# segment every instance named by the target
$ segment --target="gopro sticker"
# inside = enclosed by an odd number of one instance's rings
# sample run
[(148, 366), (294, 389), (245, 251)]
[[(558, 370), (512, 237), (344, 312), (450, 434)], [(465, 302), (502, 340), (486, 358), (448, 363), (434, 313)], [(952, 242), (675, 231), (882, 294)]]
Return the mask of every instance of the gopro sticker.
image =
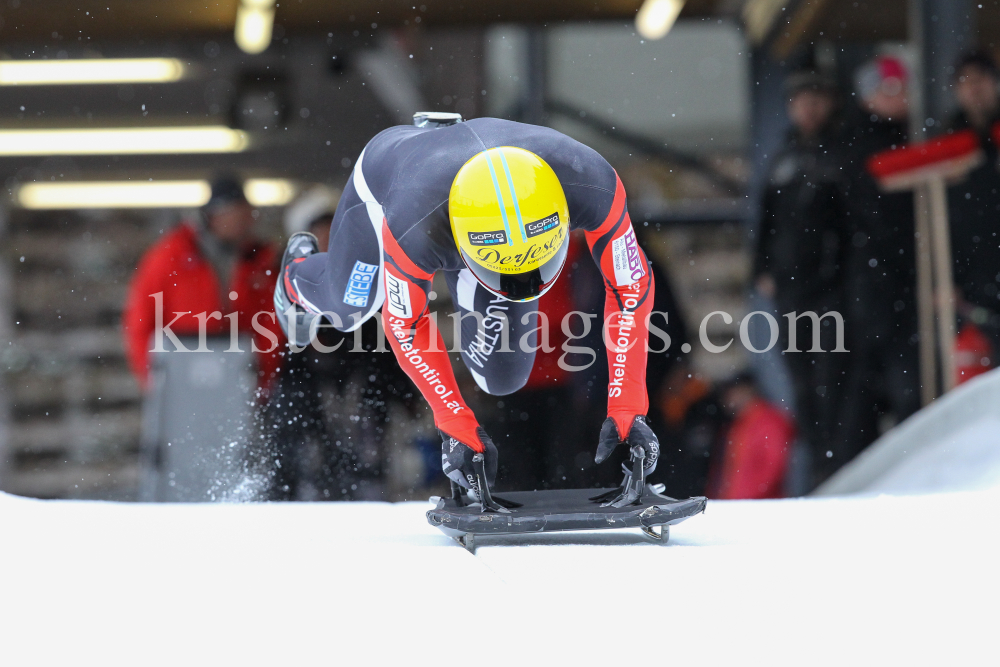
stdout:
[(508, 242), (505, 232), (502, 230), (499, 231), (481, 232), (469, 232), (468, 235), (470, 243), (475, 246), (483, 246), (502, 245)]
[(551, 215), (536, 221), (525, 224), (525, 230), (528, 238), (533, 237), (545, 233), (559, 226), (559, 217), (557, 212)]

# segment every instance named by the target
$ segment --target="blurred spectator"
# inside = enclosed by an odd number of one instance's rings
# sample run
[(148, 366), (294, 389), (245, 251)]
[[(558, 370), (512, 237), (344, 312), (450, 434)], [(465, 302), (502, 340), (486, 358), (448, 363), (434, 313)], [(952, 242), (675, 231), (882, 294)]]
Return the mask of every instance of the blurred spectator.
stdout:
[(907, 142), (907, 69), (900, 59), (883, 55), (860, 68), (856, 76), (856, 90), (860, 105), (846, 122), (843, 140), (845, 187), (849, 240), (844, 259), (845, 289), (844, 317), (846, 323), (848, 362), (842, 385), (838, 427), (840, 431), (827, 450), (814, 453), (815, 483), (820, 483), (879, 436), (879, 421), (885, 416), (898, 423), (920, 408), (916, 298), (916, 274), (913, 204), (912, 192), (882, 193), (863, 165), (871, 154)]
[[(757, 291), (774, 301), (780, 314), (793, 313), (841, 311), (843, 286), (842, 255), (847, 246), (842, 156), (835, 148), (834, 120), (839, 100), (834, 81), (815, 71), (802, 71), (791, 75), (786, 82), (788, 97), (787, 111), (792, 125), (784, 148), (774, 157), (762, 203), (762, 213), (754, 264)], [(803, 437), (811, 447), (825, 449), (835, 430), (839, 397), (838, 384), (843, 355), (828, 353), (836, 347), (835, 327), (831, 318), (822, 319), (820, 342), (826, 353), (812, 352), (813, 325), (808, 317), (796, 321), (796, 345), (800, 352), (783, 354), (795, 389), (795, 415)], [(788, 349), (788, 327), (782, 327), (781, 350)]]
[(733, 420), (724, 434), (721, 455), (713, 464), (708, 493), (710, 497), (721, 499), (751, 499), (784, 497), (785, 477), (796, 429), (785, 411), (769, 403), (760, 396), (749, 376), (739, 376), (720, 391), (723, 406)]
[[(390, 405), (393, 399), (401, 400), (412, 388), (384, 341), (379, 341), (380, 328), (376, 317), (363, 324), (358, 332), (345, 334), (328, 327), (319, 329), (316, 343), (297, 353), (285, 351), (286, 359), (279, 373), (277, 389), (265, 407), (262, 424), (268, 449), (274, 460), (270, 498), (274, 500), (381, 500), (385, 489), (386, 439)], [(329, 245), (330, 227), (339, 196), (337, 192), (318, 185), (304, 193), (284, 214), (285, 231), (288, 235), (306, 230), (316, 235), (322, 249)]]
[(991, 341), (983, 332), (981, 328), (970, 322), (963, 322), (960, 316), (959, 321), (959, 327), (955, 342), (955, 361), (956, 385), (960, 384), (986, 372), (991, 369), (994, 353), (994, 347)]
[(261, 312), (270, 313), (279, 257), (273, 246), (254, 237), (252, 230), (257, 213), (246, 199), (240, 182), (227, 177), (213, 181), (210, 201), (203, 207), (197, 220), (185, 221), (172, 230), (145, 253), (131, 282), (122, 315), (125, 351), (131, 368), (141, 385), (145, 386), (148, 374), (148, 352), (156, 324), (156, 302), (153, 295), (162, 294), (162, 324), (178, 336), (198, 336), (200, 315), (205, 318), (207, 335), (229, 336), (231, 323), (226, 315), (237, 313), (238, 332), (252, 334), (258, 349), (271, 351), (258, 355), (260, 386), (268, 387), (277, 369), (283, 337), (275, 318), (265, 316), (257, 317), (258, 328), (268, 333), (263, 335), (253, 327), (253, 317)]
[(992, 55), (986, 51), (973, 51), (963, 56), (955, 66), (954, 90), (959, 109), (948, 122), (947, 128), (953, 130), (971, 128), (977, 131), (983, 139), (989, 139), (992, 126), (1000, 117), (1000, 98), (997, 93), (1000, 82), (1000, 72)]
[(958, 297), (959, 331), (956, 353), (961, 367), (958, 380), (962, 381), (989, 368), (993, 351), (1000, 343), (1000, 240), (997, 235), (996, 222), (1000, 212), (1000, 172), (998, 168), (998, 151), (992, 132), (1000, 118), (1000, 73), (992, 56), (987, 51), (974, 51), (961, 58), (955, 68), (954, 89), (959, 108), (947, 124), (948, 131), (970, 128), (978, 132), (985, 154), (984, 163), (972, 171), (960, 182), (949, 188), (949, 205), (954, 276)]
[(661, 452), (655, 480), (665, 482), (667, 495), (680, 498), (706, 494), (711, 463), (720, 455), (721, 439), (728, 425), (728, 418), (716, 392), (708, 380), (694, 371), (686, 361), (675, 365), (663, 380), (661, 390), (657, 393), (658, 405), (651, 407), (650, 414), (660, 413), (663, 424), (662, 430), (657, 432), (661, 441)]
[(316, 185), (305, 191), (289, 206), (284, 215), (284, 226), (286, 235), (290, 236), (295, 233), (305, 231), (312, 233), (317, 238), (318, 244), (321, 249), (327, 248), (329, 244), (331, 220), (339, 200), (339, 191), (323, 185)]

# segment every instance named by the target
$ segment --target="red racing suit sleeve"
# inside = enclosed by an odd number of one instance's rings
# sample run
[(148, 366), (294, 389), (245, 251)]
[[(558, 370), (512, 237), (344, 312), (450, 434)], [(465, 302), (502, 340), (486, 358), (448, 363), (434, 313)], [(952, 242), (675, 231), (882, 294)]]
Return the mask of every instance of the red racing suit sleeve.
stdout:
[(608, 416), (615, 421), (620, 437), (626, 437), (636, 416), (647, 415), (648, 399), (646, 388), (646, 375), (648, 324), (654, 298), (654, 285), (646, 256), (638, 245), (627, 209), (625, 192), (620, 179), (616, 177), (616, 191), (610, 211), (602, 224), (596, 229), (585, 233), (592, 255), (604, 279), (606, 291), (603, 330), (609, 365)]
[(417, 267), (405, 254), (393, 238), (387, 225), (383, 224), (385, 302), (382, 308), (382, 317), (387, 337), (401, 367), (417, 387), (431, 407), (437, 428), (467, 445), (476, 452), (482, 452), (485, 448), (476, 431), (480, 425), (460, 394), (449, 357), (440, 333), (429, 316), (428, 297), (433, 276)]

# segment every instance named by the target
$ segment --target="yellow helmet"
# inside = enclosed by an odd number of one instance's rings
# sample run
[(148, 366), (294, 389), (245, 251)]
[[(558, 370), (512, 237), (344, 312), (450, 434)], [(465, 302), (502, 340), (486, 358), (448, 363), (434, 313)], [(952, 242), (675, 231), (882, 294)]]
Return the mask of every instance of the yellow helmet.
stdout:
[(534, 153), (520, 148), (505, 146), (481, 151), (465, 163), (455, 177), (449, 194), (449, 216), (456, 244), (465, 264), (481, 284), (494, 294), (511, 301), (529, 301), (540, 297), (556, 280), (565, 262), (568, 248), (569, 216), (565, 195), (557, 176), (548, 164)]

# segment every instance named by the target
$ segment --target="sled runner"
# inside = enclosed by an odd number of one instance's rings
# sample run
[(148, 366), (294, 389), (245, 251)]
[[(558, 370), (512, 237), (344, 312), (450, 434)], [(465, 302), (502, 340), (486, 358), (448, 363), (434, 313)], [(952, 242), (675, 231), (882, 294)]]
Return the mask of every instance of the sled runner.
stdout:
[(621, 487), (614, 489), (547, 490), (505, 493), (503, 498), (493, 496), (485, 482), (485, 475), (479, 478), (482, 494), (473, 494), (453, 483), (451, 498), (438, 498), (436, 507), (427, 512), (427, 521), (474, 553), (476, 537), (547, 532), (641, 528), (643, 533), (664, 545), (669, 538), (669, 527), (705, 510), (706, 498), (700, 497), (678, 500), (662, 495), (663, 485), (645, 485), (641, 452), (633, 452), (633, 465), (631, 469), (625, 466), (625, 479)]

